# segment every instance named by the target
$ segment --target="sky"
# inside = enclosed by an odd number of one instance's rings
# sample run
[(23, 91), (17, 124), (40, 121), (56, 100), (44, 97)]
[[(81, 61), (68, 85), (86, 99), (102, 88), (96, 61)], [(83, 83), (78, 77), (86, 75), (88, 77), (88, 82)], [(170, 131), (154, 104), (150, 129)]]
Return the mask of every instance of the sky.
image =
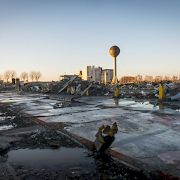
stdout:
[(114, 45), (119, 46), (121, 51), (117, 59), (117, 65), (118, 77), (129, 75), (133, 76), (138, 74), (145, 75), (180, 75), (180, 0), (82, 0), (0, 0), (0, 74), (2, 74), (7, 70), (14, 70), (19, 74), (24, 71), (28, 72), (35, 71), (41, 71), (42, 75), (42, 80), (59, 80), (59, 75), (66, 74), (75, 74), (89, 65), (101, 66), (103, 68), (113, 68), (113, 61), (109, 54), (109, 48)]

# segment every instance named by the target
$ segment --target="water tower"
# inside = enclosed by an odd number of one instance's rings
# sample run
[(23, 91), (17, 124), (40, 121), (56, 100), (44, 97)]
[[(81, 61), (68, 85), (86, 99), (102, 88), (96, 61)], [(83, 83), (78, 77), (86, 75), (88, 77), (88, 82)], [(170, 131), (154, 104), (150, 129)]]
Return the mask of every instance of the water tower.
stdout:
[(114, 66), (113, 75), (112, 84), (117, 84), (118, 81), (117, 76), (117, 67), (116, 58), (120, 53), (120, 48), (117, 46), (112, 46), (109, 50), (110, 55), (113, 57), (114, 62)]

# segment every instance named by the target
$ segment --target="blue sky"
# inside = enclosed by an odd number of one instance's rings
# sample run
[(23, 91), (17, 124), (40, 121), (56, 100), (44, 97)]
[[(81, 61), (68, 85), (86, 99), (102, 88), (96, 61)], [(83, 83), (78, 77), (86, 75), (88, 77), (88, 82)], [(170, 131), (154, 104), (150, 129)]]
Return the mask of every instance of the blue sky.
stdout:
[(3, 74), (6, 70), (10, 69), (16, 70), (19, 75), (23, 71), (38, 70), (42, 72), (44, 80), (57, 80), (60, 74), (74, 74), (88, 65), (102, 66), (104, 68), (113, 68), (113, 63), (111, 58), (108, 53), (109, 48), (113, 45), (118, 45), (122, 51), (118, 57), (118, 76), (143, 74), (141, 75), (180, 75), (180, 69), (180, 1), (178, 0), (97, 0), (91, 0), (87, 1), (83, 0), (0, 0), (0, 73)]

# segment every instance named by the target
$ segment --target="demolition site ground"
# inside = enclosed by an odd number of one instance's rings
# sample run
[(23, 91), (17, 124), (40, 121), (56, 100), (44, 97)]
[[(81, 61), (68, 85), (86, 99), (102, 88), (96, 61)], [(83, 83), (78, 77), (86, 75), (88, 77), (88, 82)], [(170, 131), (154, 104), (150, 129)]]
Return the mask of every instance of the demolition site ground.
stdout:
[[(106, 97), (83, 97), (75, 101), (70, 102), (67, 107), (61, 107), (60, 100), (39, 94), (32, 94), (20, 95), (16, 93), (1, 93), (0, 98), (0, 179), (83, 179), (127, 179), (131, 180), (136, 179), (162, 179), (166, 177), (173, 179), (179, 179), (180, 163), (180, 126), (179, 109), (178, 105), (168, 105), (161, 109), (163, 105), (153, 105), (147, 101), (139, 102), (124, 99), (114, 102), (112, 98)], [(117, 121), (119, 131), (110, 151), (104, 155), (99, 155), (90, 148), (94, 139), (99, 126), (103, 124), (111, 124)]]

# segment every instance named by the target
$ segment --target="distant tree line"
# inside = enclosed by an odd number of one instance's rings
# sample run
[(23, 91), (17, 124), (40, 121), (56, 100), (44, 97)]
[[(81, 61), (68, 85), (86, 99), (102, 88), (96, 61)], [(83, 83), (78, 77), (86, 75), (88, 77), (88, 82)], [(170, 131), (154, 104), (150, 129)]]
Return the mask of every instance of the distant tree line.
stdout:
[[(31, 71), (30, 73), (24, 72), (21, 73), (19, 77), (20, 77), (20, 80), (28, 82), (29, 80), (34, 81), (39, 81), (39, 80), (42, 76), (42, 75), (40, 71)], [(16, 71), (12, 70), (8, 70), (3, 73), (5, 74), (0, 74), (0, 80), (5, 80), (3, 81), (10, 82), (13, 78), (17, 78), (18, 77)]]

